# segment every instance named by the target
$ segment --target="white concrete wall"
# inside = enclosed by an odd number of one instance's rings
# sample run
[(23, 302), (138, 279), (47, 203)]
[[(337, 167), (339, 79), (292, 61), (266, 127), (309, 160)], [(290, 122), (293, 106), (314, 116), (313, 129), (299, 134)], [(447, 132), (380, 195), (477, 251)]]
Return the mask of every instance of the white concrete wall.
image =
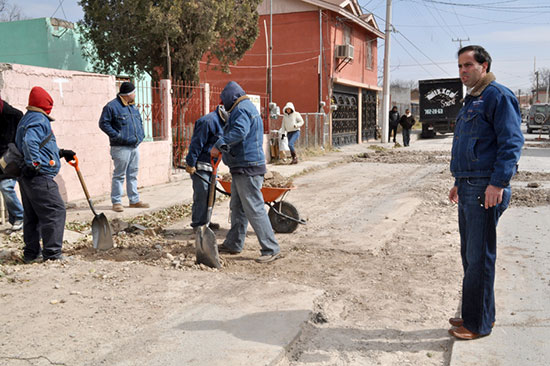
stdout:
[[(56, 120), (51, 124), (59, 147), (74, 150), (77, 154), (81, 171), (84, 177), (88, 190), (93, 197), (108, 195), (110, 191), (113, 165), (110, 155), (108, 137), (97, 126), (104, 105), (116, 96), (115, 77), (76, 71), (69, 71), (14, 64), (0, 64), (0, 96), (15, 107), (25, 112), (29, 93), (33, 86), (40, 86), (50, 93), (54, 101), (54, 105), (51, 114)], [(170, 181), (171, 167), (171, 155), (170, 140), (165, 141), (145, 142), (140, 145), (140, 166), (137, 186), (141, 187), (164, 183)], [(62, 161), (61, 173), (56, 177), (64, 201), (71, 201), (85, 198), (74, 168)]]

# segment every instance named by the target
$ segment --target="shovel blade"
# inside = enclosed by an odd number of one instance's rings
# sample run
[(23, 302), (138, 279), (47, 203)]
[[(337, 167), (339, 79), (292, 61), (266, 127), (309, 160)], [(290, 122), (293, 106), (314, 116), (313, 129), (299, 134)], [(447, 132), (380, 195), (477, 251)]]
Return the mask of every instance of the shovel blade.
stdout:
[(201, 263), (206, 265), (212, 268), (221, 268), (216, 240), (214, 232), (206, 225), (202, 225), (198, 230), (196, 236), (196, 259), (197, 263)]
[(100, 250), (106, 250), (110, 249), (114, 247), (110, 224), (103, 212), (94, 217), (92, 224), (93, 248)]

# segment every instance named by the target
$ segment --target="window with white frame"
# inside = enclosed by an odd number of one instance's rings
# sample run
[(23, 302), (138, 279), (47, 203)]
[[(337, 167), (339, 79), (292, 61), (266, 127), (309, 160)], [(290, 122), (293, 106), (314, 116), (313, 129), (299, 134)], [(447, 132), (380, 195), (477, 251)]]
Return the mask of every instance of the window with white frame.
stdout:
[(347, 25), (343, 25), (343, 44), (346, 45), (352, 44), (351, 43), (351, 27)]
[(373, 40), (367, 40), (365, 43), (365, 65), (367, 69), (372, 70), (374, 64), (373, 51), (372, 46), (373, 48)]

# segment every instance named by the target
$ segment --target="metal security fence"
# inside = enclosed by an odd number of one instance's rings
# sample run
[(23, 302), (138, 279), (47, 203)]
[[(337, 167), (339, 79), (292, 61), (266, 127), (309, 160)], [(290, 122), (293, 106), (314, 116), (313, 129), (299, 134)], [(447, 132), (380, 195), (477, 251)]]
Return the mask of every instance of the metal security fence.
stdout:
[(324, 113), (301, 113), (302, 117), (304, 120), (304, 125), (301, 130), (299, 141), (300, 146), (307, 147), (324, 147), (328, 143), (329, 129), (329, 115)]
[(133, 81), (136, 88), (135, 105), (139, 111), (142, 118), (145, 135), (145, 141), (150, 141), (165, 140), (167, 135), (162, 123), (160, 95), (160, 83), (149, 80), (132, 80), (128, 78), (117, 78), (116, 83), (116, 90), (118, 91), (122, 83), (126, 81)]
[[(300, 128), (300, 136), (297, 143), (297, 148), (312, 148), (325, 147), (329, 142), (329, 115), (324, 113), (300, 113), (304, 121), (304, 125)], [(271, 131), (280, 129), (282, 122), (282, 115), (278, 115), (277, 119), (271, 119)]]
[(155, 141), (167, 139), (167, 136), (164, 130), (161, 118), (160, 87), (160, 83), (151, 81), (139, 81), (135, 83), (136, 89), (136, 106), (140, 112), (144, 125), (145, 141)]
[(174, 81), (172, 85), (172, 106), (173, 110), (172, 119), (172, 135), (173, 163), (174, 167), (183, 166), (192, 134), (195, 121), (201, 117), (204, 113), (204, 86), (194, 83), (187, 83), (179, 81)]
[[(201, 116), (213, 110), (220, 102), (220, 96), (223, 88), (211, 87), (207, 84), (190, 83), (179, 81), (173, 81), (171, 85), (171, 91), (163, 90), (167, 85), (160, 82), (147, 80), (134, 81), (136, 88), (136, 106), (139, 110), (143, 120), (145, 133), (145, 141), (155, 141), (168, 139), (171, 132), (172, 142), (172, 160), (174, 169), (183, 166), (193, 132), (194, 124)], [(266, 94), (257, 94), (251, 93), (251, 100), (259, 107), (263, 122), (264, 132), (269, 132), (269, 122), (267, 114), (268, 106), (268, 98)], [(172, 114), (171, 126), (166, 122), (167, 118), (163, 114), (163, 110), (167, 109), (171, 102)], [(117, 90), (122, 82), (130, 80), (125, 78), (118, 78), (117, 83)]]

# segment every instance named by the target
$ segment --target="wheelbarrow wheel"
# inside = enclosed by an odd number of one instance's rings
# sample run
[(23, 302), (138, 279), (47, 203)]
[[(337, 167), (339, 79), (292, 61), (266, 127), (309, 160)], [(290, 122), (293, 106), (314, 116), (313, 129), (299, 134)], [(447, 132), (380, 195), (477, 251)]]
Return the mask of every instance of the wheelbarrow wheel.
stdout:
[(289, 203), (284, 201), (279, 202), (275, 202), (270, 208), (268, 214), (273, 230), (278, 233), (291, 233), (295, 231), (298, 225), (298, 222), (290, 220), (276, 213), (275, 210), (276, 210), (287, 216), (291, 217), (299, 221), (299, 215), (297, 209), (293, 205)]

